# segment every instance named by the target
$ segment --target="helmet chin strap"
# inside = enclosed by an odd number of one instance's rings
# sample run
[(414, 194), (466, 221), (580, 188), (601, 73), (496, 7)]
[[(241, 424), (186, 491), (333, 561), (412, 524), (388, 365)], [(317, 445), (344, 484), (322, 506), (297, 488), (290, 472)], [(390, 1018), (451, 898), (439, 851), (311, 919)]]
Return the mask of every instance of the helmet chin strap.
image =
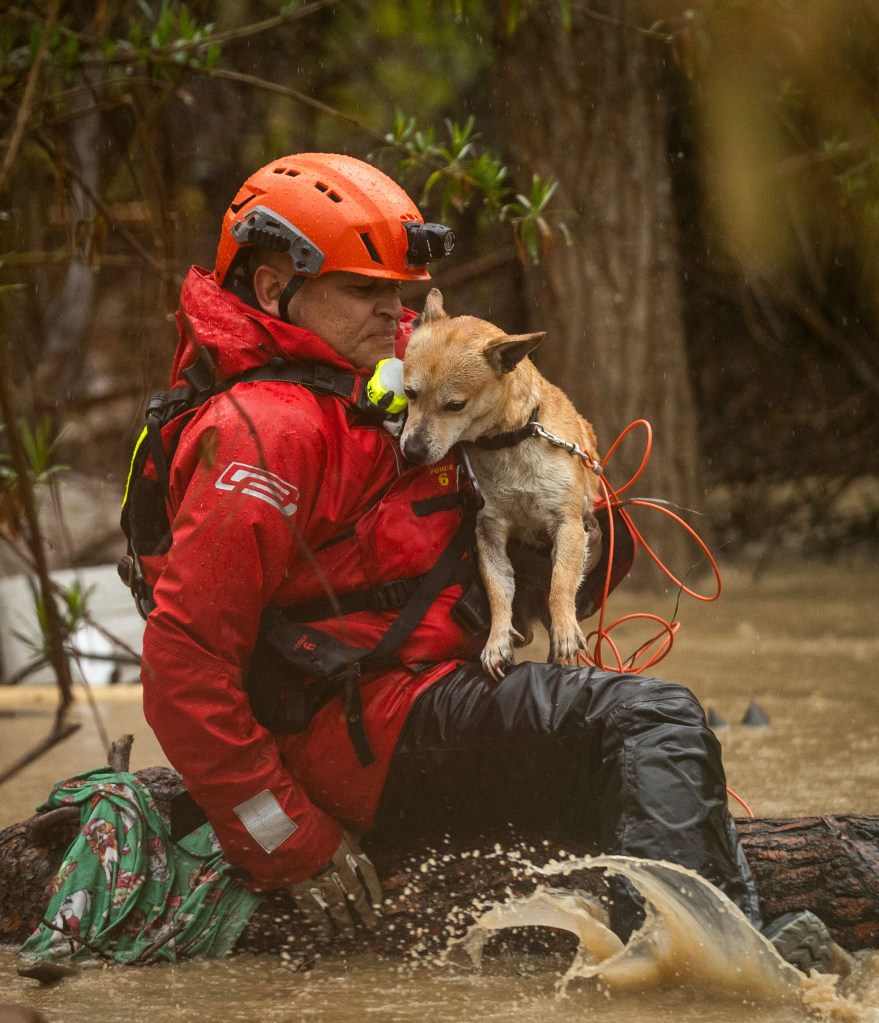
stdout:
[(289, 280), (278, 298), (278, 315), (281, 320), (286, 323), (291, 323), (287, 313), (289, 303), (293, 297), (308, 277), (300, 275), (293, 275)]

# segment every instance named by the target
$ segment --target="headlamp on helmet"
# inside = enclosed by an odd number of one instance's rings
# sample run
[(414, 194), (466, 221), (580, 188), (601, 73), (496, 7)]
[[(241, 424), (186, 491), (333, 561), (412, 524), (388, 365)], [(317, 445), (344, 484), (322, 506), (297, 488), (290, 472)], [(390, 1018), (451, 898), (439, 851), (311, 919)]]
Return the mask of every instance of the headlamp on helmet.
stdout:
[(455, 244), (455, 234), (451, 229), (443, 225), (432, 223), (410, 222), (404, 224), (408, 242), (408, 249), (406, 253), (406, 261), (408, 266), (423, 266), (432, 260), (443, 258), (451, 254)]

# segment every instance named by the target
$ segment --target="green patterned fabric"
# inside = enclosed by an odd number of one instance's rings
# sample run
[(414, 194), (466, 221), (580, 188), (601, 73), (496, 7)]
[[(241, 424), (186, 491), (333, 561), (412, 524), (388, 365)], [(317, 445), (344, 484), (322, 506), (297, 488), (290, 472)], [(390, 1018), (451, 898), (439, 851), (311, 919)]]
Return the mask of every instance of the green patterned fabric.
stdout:
[(231, 951), (260, 898), (223, 873), (227, 866), (211, 828), (207, 823), (175, 845), (151, 795), (132, 775), (103, 768), (58, 783), (39, 812), (76, 804), (81, 810), (81, 831), (66, 853), (53, 885), (53, 894), (42, 923), (21, 948), (22, 957), (33, 959), (87, 959), (95, 956), (120, 963), (164, 961), (173, 963), (196, 956), (221, 956)]

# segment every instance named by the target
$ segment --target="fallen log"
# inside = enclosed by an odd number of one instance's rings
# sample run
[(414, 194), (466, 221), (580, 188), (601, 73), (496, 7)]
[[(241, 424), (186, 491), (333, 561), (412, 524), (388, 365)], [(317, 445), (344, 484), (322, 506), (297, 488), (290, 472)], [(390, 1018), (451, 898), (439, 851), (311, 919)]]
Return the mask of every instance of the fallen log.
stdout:
[[(479, 841), (445, 838), (440, 846), (428, 849), (412, 837), (406, 847), (373, 841), (368, 847), (381, 877), (386, 898), (380, 928), (357, 939), (357, 947), (395, 955), (440, 949), (451, 935), (463, 933), (483, 906), (533, 892), (535, 884), (548, 883), (532, 866), (589, 852), (547, 838), (507, 834), (482, 837)], [(839, 815), (793, 819), (757, 818), (738, 822), (744, 850), (753, 870), (765, 916), (769, 920), (791, 910), (811, 909), (825, 921), (837, 943), (849, 951), (879, 947), (879, 817)], [(78, 827), (78, 813), (65, 807), (0, 830), (0, 943), (20, 944), (37, 926), (48, 903), (53, 877)], [(254, 913), (236, 948), (255, 953), (275, 952), (305, 963), (314, 947), (285, 893), (268, 898)], [(170, 797), (182, 787), (178, 774), (166, 768), (152, 768), (136, 773), (166, 815)], [(590, 891), (600, 897), (605, 890), (604, 876), (594, 870), (579, 869), (550, 879), (553, 886)], [(571, 945), (568, 936), (558, 936), (554, 949), (563, 952)], [(512, 939), (533, 950), (535, 937)]]
[(789, 911), (809, 908), (825, 921), (838, 944), (850, 951), (879, 947), (879, 817), (845, 814), (793, 819), (777, 818), (758, 818), (737, 820), (743, 848), (755, 878), (765, 919), (771, 920)]

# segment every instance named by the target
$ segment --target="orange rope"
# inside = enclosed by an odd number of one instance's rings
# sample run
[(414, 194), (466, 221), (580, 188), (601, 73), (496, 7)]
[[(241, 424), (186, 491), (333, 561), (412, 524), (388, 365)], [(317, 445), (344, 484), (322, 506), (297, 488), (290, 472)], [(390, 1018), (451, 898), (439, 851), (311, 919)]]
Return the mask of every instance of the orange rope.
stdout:
[[(669, 653), (680, 626), (680, 622), (669, 622), (656, 615), (644, 613), (629, 614), (606, 624), (607, 605), (612, 577), (615, 523), (612, 512), (616, 507), (637, 541), (666, 576), (680, 591), (698, 600), (710, 602), (718, 598), (721, 591), (721, 581), (718, 567), (708, 547), (694, 529), (672, 510), (649, 500), (635, 499), (621, 500), (621, 495), (631, 488), (644, 472), (652, 451), (653, 436), (650, 424), (645, 420), (639, 419), (630, 424), (615, 441), (600, 464), (592, 469), (598, 473), (598, 485), (608, 509), (609, 534), (608, 539), (609, 558), (606, 572), (597, 628), (587, 635), (587, 644), (592, 643), (592, 651), (580, 655), (581, 662), (601, 669), (639, 673), (652, 667)], [(688, 587), (672, 573), (647, 542), (624, 508), (624, 504), (633, 507), (648, 507), (667, 515), (687, 531), (703, 552), (714, 572), (716, 591), (709, 595), (699, 593)], [(646, 430), (645, 451), (640, 464), (629, 480), (615, 490), (606, 479), (605, 468), (620, 444), (632, 430), (640, 426)], [(639, 646), (635, 653), (624, 660), (610, 633), (623, 624), (635, 620), (650, 621), (660, 625), (659, 631)], [(612, 655), (611, 664), (604, 659), (604, 646), (609, 647)]]
[(750, 818), (754, 818), (755, 815), (752, 809), (745, 800), (729, 787), (726, 787), (726, 792), (738, 802), (743, 807)]

